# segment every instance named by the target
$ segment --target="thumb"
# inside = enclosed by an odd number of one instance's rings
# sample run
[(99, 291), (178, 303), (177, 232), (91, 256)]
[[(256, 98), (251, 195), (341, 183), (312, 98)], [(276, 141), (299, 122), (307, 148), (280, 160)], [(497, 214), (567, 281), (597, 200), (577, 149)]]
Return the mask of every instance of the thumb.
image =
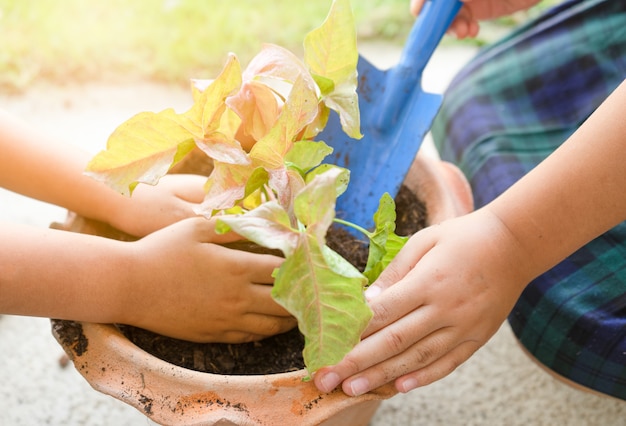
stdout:
[(203, 188), (208, 177), (204, 176), (187, 174), (180, 174), (178, 175), (166, 175), (169, 176), (173, 176), (177, 179), (172, 181), (172, 183), (175, 195), (182, 200), (194, 205), (200, 204), (204, 199), (206, 194)]

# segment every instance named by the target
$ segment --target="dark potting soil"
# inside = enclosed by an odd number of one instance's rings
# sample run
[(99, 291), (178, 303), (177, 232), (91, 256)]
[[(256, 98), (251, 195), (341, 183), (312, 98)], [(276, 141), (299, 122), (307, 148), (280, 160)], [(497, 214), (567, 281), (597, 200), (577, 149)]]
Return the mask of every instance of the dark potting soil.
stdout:
[[(214, 343), (202, 344), (170, 338), (142, 329), (125, 325), (118, 325), (123, 334), (139, 347), (151, 354), (172, 364), (197, 371), (231, 375), (250, 375), (269, 374), (299, 370), (304, 368), (302, 353), (304, 338), (296, 328), (286, 333), (267, 338), (261, 341), (241, 344), (228, 344)], [(424, 203), (420, 200), (407, 188), (402, 186), (395, 200), (397, 213), (396, 230), (397, 235), (411, 235), (426, 226), (426, 209)], [(367, 244), (355, 238), (343, 228), (335, 226), (327, 236), (327, 244), (362, 271), (367, 260)]]

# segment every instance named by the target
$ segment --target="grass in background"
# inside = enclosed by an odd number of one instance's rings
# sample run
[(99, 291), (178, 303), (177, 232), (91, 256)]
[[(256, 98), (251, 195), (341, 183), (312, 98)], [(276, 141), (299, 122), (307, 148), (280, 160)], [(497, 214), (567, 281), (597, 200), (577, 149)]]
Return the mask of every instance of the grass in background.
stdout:
[[(122, 82), (145, 79), (186, 85), (189, 78), (213, 78), (221, 68), (228, 52), (235, 52), (244, 66), (265, 42), (281, 45), (297, 54), (301, 54), (304, 35), (324, 21), (332, 0), (203, 0), (0, 0), (0, 86), (3, 90), (20, 91), (39, 80), (58, 84), (71, 84), (94, 80)], [(360, 41), (375, 39), (403, 43), (414, 19), (408, 13), (409, 0), (354, 0), (353, 5)]]

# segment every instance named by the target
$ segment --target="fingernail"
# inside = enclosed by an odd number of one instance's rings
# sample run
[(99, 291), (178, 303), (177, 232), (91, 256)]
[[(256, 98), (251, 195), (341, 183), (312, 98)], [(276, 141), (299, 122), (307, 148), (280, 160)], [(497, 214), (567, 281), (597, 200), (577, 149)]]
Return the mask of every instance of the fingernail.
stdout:
[(340, 378), (335, 372), (330, 372), (322, 376), (320, 380), (321, 387), (322, 387), (321, 391), (327, 393), (332, 391), (338, 386), (340, 382)]
[(352, 394), (352, 396), (359, 396), (369, 391), (369, 382), (366, 378), (362, 377), (360, 377), (350, 382), (349, 386)]
[(417, 380), (413, 378), (409, 378), (401, 382), (398, 390), (403, 393), (407, 393), (412, 390), (413, 390), (419, 386), (419, 384)]
[(371, 285), (373, 286), (368, 287), (365, 292), (365, 296), (368, 301), (378, 296), (382, 291), (380, 287), (376, 285)]

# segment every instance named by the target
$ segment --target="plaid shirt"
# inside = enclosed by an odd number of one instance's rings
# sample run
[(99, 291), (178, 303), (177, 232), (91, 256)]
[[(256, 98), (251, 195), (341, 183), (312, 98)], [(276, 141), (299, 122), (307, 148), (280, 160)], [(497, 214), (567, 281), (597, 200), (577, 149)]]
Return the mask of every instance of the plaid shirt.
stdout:
[[(502, 40), (484, 49), (459, 74), (451, 84), (432, 130), (441, 157), (460, 166), (471, 182), (477, 207), (483, 206), (506, 190), (564, 142), (626, 77), (626, 0), (573, 0), (567, 1), (518, 29)], [(526, 288), (509, 317), (509, 322), (520, 341), (536, 359), (557, 373), (586, 387), (626, 400), (626, 221), (580, 249), (554, 268), (536, 279)]]

